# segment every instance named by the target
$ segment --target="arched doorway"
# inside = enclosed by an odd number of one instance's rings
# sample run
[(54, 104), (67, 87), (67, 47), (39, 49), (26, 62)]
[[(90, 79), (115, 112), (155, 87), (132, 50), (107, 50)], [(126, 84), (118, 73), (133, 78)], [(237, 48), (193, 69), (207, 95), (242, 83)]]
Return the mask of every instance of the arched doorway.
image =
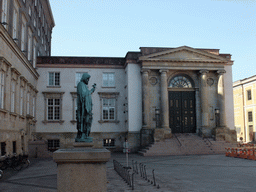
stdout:
[(172, 130), (172, 133), (195, 133), (196, 131), (196, 127), (195, 100), (195, 95), (194, 84), (191, 78), (185, 75), (180, 75), (173, 77), (169, 82), (169, 125)]

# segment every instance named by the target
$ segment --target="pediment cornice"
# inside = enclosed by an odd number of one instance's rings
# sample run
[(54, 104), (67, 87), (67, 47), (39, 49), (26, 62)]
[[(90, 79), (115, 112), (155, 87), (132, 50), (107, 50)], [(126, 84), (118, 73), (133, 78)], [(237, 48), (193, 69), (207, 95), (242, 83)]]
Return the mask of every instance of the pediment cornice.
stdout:
[(185, 46), (184, 46), (172, 49), (170, 49), (165, 51), (159, 52), (144, 56), (139, 57), (139, 60), (145, 62), (149, 61), (150, 62), (202, 62), (213, 63), (211, 62), (218, 63), (226, 63), (230, 61), (220, 56), (210, 53), (200, 50)]

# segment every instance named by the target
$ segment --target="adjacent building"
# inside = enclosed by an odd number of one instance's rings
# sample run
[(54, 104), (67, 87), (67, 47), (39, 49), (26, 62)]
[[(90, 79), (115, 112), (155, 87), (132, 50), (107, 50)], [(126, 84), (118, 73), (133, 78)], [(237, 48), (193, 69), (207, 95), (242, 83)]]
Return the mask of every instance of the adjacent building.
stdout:
[(234, 109), (235, 125), (237, 133), (237, 138), (242, 141), (245, 142), (251, 142), (255, 141), (255, 125), (256, 117), (255, 119), (256, 109), (256, 76), (251, 77), (236, 81), (233, 83), (234, 105)]
[(51, 48), (51, 35), (54, 22), (49, 2), (48, 0), (0, 0), (0, 7), (1, 11), (0, 20), (1, 21), (0, 28), (0, 131), (1, 155), (11, 155), (14, 153), (28, 153), (28, 141), (33, 139), (32, 134), (35, 130), (36, 120), (36, 106), (38, 90), (37, 85), (39, 75), (36, 69), (37, 56), (50, 56)]
[(36, 134), (38, 138), (47, 142), (49, 151), (61, 148), (72, 147), (76, 133), (76, 86), (83, 73), (89, 73), (91, 77), (89, 84), (89, 89), (94, 83), (98, 84), (92, 96), (93, 104), (93, 120), (91, 134), (94, 139), (94, 144), (97, 148), (103, 146), (115, 151), (121, 151), (126, 137), (128, 139), (131, 149), (135, 151), (155, 141), (169, 138), (176, 133), (194, 133), (206, 137), (213, 137), (229, 141), (236, 141), (236, 133), (234, 129), (232, 76), (232, 68), (233, 62), (230, 54), (220, 54), (218, 49), (200, 49), (184, 46), (175, 48), (141, 47), (139, 52), (128, 52), (125, 57), (116, 58), (110, 57), (38, 57), (37, 70), (40, 76), (38, 82), (37, 107), (37, 119)]

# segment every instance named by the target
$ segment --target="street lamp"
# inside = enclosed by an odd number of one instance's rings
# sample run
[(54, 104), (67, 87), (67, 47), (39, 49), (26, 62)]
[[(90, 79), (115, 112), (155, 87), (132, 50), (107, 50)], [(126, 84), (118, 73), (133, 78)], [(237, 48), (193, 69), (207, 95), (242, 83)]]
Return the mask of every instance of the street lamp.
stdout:
[(157, 128), (159, 128), (160, 124), (159, 126), (160, 120), (160, 109), (156, 108), (155, 111), (156, 127)]
[(217, 107), (215, 110), (215, 115), (216, 119), (215, 117), (216, 123), (216, 127), (219, 127), (220, 125), (220, 111)]

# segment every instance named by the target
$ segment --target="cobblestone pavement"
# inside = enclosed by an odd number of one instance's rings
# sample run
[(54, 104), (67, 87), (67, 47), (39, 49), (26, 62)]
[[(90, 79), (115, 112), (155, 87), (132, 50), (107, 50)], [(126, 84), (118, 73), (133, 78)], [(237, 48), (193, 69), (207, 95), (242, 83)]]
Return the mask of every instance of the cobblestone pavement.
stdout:
[[(145, 157), (135, 154), (131, 154), (129, 157), (129, 166), (133, 166), (131, 162), (133, 160), (146, 165), (147, 175), (149, 182), (142, 178), (140, 174), (135, 174), (135, 188), (133, 191), (151, 192), (160, 191), (158, 192), (169, 191), (219, 191), (230, 191), (234, 192), (255, 191), (256, 169), (256, 161), (226, 157), (223, 155), (179, 156)], [(52, 159), (32, 159), (31, 164), (28, 168), (18, 172), (11, 170), (5, 171), (4, 176), (0, 181), (0, 192), (57, 192), (57, 166)], [(113, 158), (125, 166), (126, 162), (125, 154), (112, 154), (112, 158), (107, 164), (108, 191), (121, 192), (132, 191), (130, 186), (128, 186), (125, 182), (113, 169)], [(153, 179), (152, 174), (152, 169), (155, 169), (156, 181), (156, 186), (150, 183)], [(157, 188), (158, 184), (160, 188)]]

